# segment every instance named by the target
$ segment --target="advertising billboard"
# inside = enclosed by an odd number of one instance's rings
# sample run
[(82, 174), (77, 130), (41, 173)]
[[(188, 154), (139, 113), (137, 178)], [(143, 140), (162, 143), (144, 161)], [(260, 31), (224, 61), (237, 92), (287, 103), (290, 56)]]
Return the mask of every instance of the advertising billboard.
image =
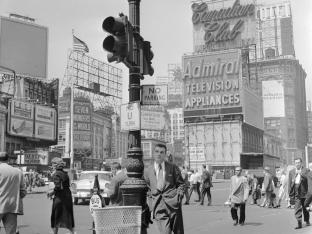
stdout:
[(34, 128), (33, 124), (34, 118), (34, 105), (31, 103), (24, 102), (16, 100), (11, 100), (9, 104), (9, 108), (8, 129), (8, 133), (11, 135), (22, 137), (33, 137)]
[(34, 137), (39, 139), (50, 140), (54, 141), (56, 138), (56, 111), (55, 109), (44, 106), (35, 105), (35, 133)]
[(242, 113), (241, 99), (240, 95), (241, 85), (241, 51), (237, 49), (231, 50), (205, 53), (193, 55), (187, 55), (183, 57), (184, 95), (184, 117), (210, 116), (217, 115), (233, 114)]
[(46, 78), (47, 76), (48, 43), (48, 28), (33, 23), (27, 22), (12, 18), (4, 17), (0, 17), (0, 65), (13, 69), (17, 74), (26, 75), (33, 77)]
[(285, 117), (285, 112), (284, 91), (284, 85), (283, 80), (269, 80), (267, 81), (262, 81), (262, 88), (263, 108), (264, 118), (273, 117)]
[(73, 138), (74, 144), (74, 153), (76, 154), (88, 156), (90, 155), (92, 150), (91, 145), (92, 139), (91, 132), (92, 108), (92, 104), (89, 102), (85, 101), (81, 101), (75, 100), (74, 105), (74, 130), (73, 128), (74, 134)]
[(191, 6), (192, 11), (193, 35), (194, 52), (212, 51), (219, 50), (242, 47), (242, 46), (255, 43), (257, 25), (256, 22), (255, 6), (253, 0), (229, 0), (225, 1), (206, 1), (204, 2), (200, 1), (194, 2)]

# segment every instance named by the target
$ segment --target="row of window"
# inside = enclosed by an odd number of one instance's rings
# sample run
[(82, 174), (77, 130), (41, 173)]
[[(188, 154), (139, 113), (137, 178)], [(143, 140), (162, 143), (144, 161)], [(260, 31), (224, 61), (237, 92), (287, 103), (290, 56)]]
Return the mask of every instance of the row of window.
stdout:
[(284, 17), (288, 16), (288, 15), (286, 11), (287, 9), (289, 13), (290, 12), (291, 12), (290, 6), (288, 5), (279, 5), (281, 6), (276, 6), (272, 7), (262, 8), (262, 9), (257, 11), (257, 18), (260, 19), (273, 19), (276, 17)]

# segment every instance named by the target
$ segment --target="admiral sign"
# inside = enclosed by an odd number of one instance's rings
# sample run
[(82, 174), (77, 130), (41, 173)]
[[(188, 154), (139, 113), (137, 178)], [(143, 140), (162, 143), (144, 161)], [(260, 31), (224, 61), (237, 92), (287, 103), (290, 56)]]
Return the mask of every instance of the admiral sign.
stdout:
[(245, 45), (254, 43), (256, 29), (255, 6), (251, 0), (240, 0), (233, 1), (222, 1), (221, 5), (219, 1), (193, 3), (191, 7), (193, 12), (192, 19), (194, 27), (194, 52), (219, 50), (221, 49), (236, 48)]
[(184, 83), (184, 117), (191, 117), (207, 115), (242, 113), (242, 110), (240, 97), (241, 81), (241, 55), (240, 50), (227, 50), (229, 51), (213, 52), (206, 54), (202, 54), (186, 56), (183, 57)]

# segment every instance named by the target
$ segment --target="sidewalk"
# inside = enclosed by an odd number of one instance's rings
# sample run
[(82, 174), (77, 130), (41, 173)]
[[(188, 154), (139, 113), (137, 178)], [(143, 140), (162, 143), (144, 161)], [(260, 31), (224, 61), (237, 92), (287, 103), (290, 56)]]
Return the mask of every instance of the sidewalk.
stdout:
[(49, 185), (47, 185), (40, 187), (36, 187), (36, 185), (33, 189), (32, 187), (32, 191), (29, 191), (27, 188), (27, 194), (35, 194), (46, 193), (49, 189)]

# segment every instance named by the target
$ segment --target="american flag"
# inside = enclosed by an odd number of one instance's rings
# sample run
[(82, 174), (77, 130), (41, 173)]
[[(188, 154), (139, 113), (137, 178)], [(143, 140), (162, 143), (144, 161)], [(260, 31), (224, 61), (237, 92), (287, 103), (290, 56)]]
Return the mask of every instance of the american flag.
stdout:
[(86, 43), (75, 36), (73, 34), (73, 50), (76, 51), (81, 51), (86, 53), (90, 52), (89, 51), (88, 47)]

